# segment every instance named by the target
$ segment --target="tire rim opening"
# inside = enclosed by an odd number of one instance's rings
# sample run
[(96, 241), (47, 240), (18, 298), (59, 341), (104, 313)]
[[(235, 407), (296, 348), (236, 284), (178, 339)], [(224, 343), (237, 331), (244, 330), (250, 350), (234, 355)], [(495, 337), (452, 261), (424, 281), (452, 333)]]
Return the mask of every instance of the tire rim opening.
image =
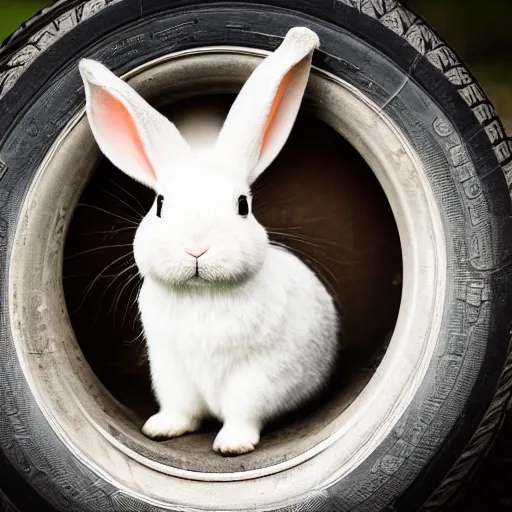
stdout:
[[(267, 229), (272, 243), (284, 245), (313, 268), (334, 295), (342, 321), (340, 340), (343, 349), (338, 367), (328, 389), (305, 407), (268, 426), (256, 452), (232, 459), (221, 458), (210, 450), (219, 425), (207, 422), (201, 432), (159, 443), (155, 450), (183, 469), (222, 472), (256, 469), (287, 460), (305, 451), (324, 437), (326, 426), (345, 410), (373, 374), (391, 337), (399, 310), (402, 274), (400, 240), (392, 212), (383, 190), (371, 170), (356, 150), (334, 130), (308, 113), (302, 112), (282, 153), (254, 186), (255, 215)], [(136, 299), (140, 282), (134, 262), (131, 245), (137, 224), (153, 203), (154, 193), (124, 175), (103, 159), (80, 200), (68, 233), (64, 256), (64, 289), (71, 320), (79, 344), (92, 369), (112, 395), (135, 413), (133, 428), (138, 431), (146, 418), (158, 411), (150, 389), (149, 368), (145, 357), (144, 340), (137, 312)], [(229, 94), (197, 98), (159, 107), (161, 111), (180, 126), (180, 121), (201, 110), (221, 114), (226, 113), (233, 98)]]

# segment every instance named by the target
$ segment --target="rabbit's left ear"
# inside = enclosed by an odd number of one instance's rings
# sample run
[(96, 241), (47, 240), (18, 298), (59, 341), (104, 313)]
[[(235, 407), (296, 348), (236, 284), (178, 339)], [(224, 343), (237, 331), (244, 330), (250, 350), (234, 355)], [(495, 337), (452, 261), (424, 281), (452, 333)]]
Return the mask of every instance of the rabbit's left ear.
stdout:
[(258, 66), (244, 85), (232, 106), (218, 138), (216, 147), (225, 160), (232, 161), (240, 171), (245, 173), (250, 184), (270, 165), (282, 148), (287, 140), (297, 116), (310, 73), (313, 52), (319, 45), (319, 40), (316, 34), (307, 28), (297, 27), (289, 31), (281, 45)]
[(191, 149), (172, 123), (152, 107), (134, 90), (100, 63), (89, 59), (83, 59), (80, 63), (79, 67), (85, 88), (88, 120), (95, 138), (101, 150), (114, 165), (136, 180), (154, 189), (162, 173), (171, 171), (182, 166), (183, 162), (191, 157)]

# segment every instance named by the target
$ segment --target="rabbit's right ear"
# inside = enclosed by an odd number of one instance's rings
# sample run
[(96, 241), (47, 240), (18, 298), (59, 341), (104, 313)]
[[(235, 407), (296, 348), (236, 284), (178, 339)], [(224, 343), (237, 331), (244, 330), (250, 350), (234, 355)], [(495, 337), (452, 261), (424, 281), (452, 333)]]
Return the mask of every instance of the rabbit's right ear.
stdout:
[(85, 86), (87, 115), (91, 129), (100, 149), (113, 164), (128, 175), (141, 183), (154, 189), (160, 174), (176, 168), (191, 156), (191, 151), (186, 142), (172, 123), (152, 107), (126, 83), (98, 62), (84, 58), (78, 66)]
[(217, 151), (221, 153), (224, 159), (231, 160), (239, 172), (245, 174), (251, 184), (271, 164), (284, 145), (291, 131), (299, 110), (310, 72), (313, 52), (319, 45), (318, 35), (304, 26), (290, 29), (282, 43), (275, 52), (269, 55), (253, 72), (243, 87), (232, 106), (217, 141)]

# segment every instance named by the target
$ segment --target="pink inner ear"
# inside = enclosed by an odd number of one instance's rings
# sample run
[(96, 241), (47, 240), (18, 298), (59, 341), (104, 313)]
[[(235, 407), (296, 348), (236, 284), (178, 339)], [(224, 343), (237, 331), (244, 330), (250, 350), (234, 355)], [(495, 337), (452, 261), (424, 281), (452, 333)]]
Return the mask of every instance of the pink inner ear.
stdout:
[(104, 140), (110, 144), (112, 151), (124, 158), (132, 158), (143, 169), (144, 169), (156, 180), (156, 175), (148, 157), (138, 130), (132, 116), (122, 102), (110, 94), (98, 88), (95, 92), (97, 95), (97, 105), (101, 105), (101, 113), (98, 117), (101, 121), (103, 136)]
[(269, 144), (271, 144), (270, 136), (271, 130), (272, 125), (286, 91), (291, 80), (294, 69), (291, 69), (282, 79), (277, 92), (274, 99), (270, 114), (267, 120), (264, 132), (261, 149), (260, 151), (260, 155), (266, 150)]

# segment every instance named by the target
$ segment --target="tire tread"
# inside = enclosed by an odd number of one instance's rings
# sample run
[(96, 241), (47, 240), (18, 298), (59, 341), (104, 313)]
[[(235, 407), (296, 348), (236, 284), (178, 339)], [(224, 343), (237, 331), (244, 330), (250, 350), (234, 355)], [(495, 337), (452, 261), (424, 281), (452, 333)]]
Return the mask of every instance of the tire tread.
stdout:
[[(465, 66), (455, 53), (430, 26), (418, 16), (396, 0), (337, 0), (359, 9), (363, 13), (374, 18), (408, 42), (412, 46), (435, 67), (441, 71), (449, 82), (454, 86), (472, 111), (487, 135), (503, 172), (512, 196), (512, 140), (508, 135), (503, 124), (499, 118), (493, 104), (469, 69)], [(438, 488), (423, 505), (421, 510), (425, 512), (450, 506), (459, 498), (458, 493), (468, 483), (491, 448), (503, 425), (508, 406), (512, 398), (512, 352), (509, 347), (508, 357), (498, 383), (496, 393), (478, 427), (462, 454), (454, 464)]]

